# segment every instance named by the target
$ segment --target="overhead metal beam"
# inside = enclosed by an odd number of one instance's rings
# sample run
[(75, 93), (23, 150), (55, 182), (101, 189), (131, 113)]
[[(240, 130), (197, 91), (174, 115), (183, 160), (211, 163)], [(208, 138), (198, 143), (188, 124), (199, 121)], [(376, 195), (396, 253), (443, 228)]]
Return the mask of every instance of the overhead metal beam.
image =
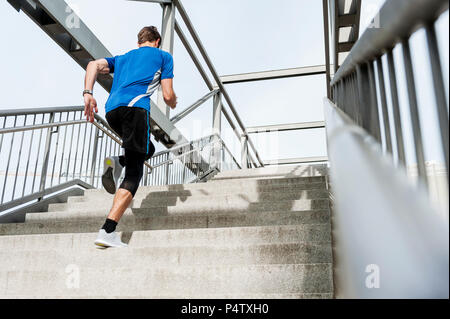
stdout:
[[(21, 10), (29, 17), (45, 32), (69, 55), (85, 70), (89, 61), (105, 57), (112, 57), (112, 55), (101, 42), (85, 24), (77, 14), (71, 10), (70, 6), (64, 1), (45, 0), (25, 1), (18, 2), (11, 0), (10, 2), (16, 10)], [(156, 141), (160, 142), (169, 148), (178, 143), (184, 143), (188, 141), (181, 133), (159, 109), (152, 101), (151, 114), (151, 125), (153, 126), (152, 133), (155, 137)], [(113, 78), (112, 74), (99, 74), (96, 80), (108, 93), (111, 89)]]
[(302, 67), (294, 68), (284, 69), (269, 71), (265, 71), (248, 73), (229, 75), (221, 76), (220, 79), (223, 84), (237, 83), (254, 81), (269, 80), (283, 78), (295, 77), (315, 75), (320, 74), (326, 74), (326, 65), (319, 65), (317, 66)]
[[(334, 72), (335, 74), (340, 66), (339, 59), (339, 54), (342, 53), (349, 52), (354, 44), (358, 39), (359, 35), (361, 4), (361, 0), (330, 0), (330, 10), (331, 20), (332, 38), (334, 61)], [(340, 41), (340, 32), (343, 28), (350, 28), (348, 38), (343, 42)]]
[(172, 116), (171, 121), (174, 125), (176, 123), (185, 117), (193, 111), (198, 107), (204, 103), (210, 98), (219, 92), (221, 92), (217, 89), (210, 92), (209, 92), (190, 106), (173, 117)]
[(323, 11), (324, 31), (324, 35), (325, 55), (326, 77), (327, 97), (331, 99), (331, 76), (330, 53), (330, 46), (329, 23), (329, 13), (328, 0), (323, 0)]
[(297, 164), (308, 163), (321, 162), (325, 162), (329, 161), (327, 156), (322, 156), (324, 157), (312, 157), (292, 158), (287, 159), (269, 160), (264, 162), (265, 167), (266, 166), (277, 165), (284, 165)]
[(265, 126), (247, 127), (247, 133), (250, 134), (258, 133), (287, 131), (298, 130), (308, 129), (321, 128), (325, 128), (325, 122), (323, 121), (317, 121), (313, 122), (293, 123), (290, 124), (270, 125)]
[(129, 0), (127, 1), (143, 2), (157, 3), (162, 4), (168, 4), (172, 3), (172, 0)]

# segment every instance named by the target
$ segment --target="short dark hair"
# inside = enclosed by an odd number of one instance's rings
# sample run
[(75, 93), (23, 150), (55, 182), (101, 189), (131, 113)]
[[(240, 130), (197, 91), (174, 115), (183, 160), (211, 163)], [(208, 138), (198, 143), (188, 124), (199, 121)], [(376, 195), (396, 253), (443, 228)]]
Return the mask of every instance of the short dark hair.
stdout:
[(141, 44), (147, 41), (152, 42), (153, 42), (161, 38), (160, 34), (155, 26), (145, 26), (147, 27), (143, 27), (138, 34), (138, 43)]

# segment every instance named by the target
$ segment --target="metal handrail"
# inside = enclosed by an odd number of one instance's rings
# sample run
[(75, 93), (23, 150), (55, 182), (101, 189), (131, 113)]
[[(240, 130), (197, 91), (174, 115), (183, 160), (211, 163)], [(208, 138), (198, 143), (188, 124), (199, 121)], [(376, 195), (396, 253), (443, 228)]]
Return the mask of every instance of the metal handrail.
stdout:
[[(449, 290), (449, 237), (448, 220), (434, 209), (430, 203), (425, 189), (412, 187), (405, 170), (396, 168), (387, 154), (383, 154), (378, 142), (330, 101), (326, 98), (324, 102), (327, 127), (328, 152), (331, 163), (331, 183), (334, 197), (333, 210), (333, 237), (340, 239), (335, 241), (333, 248), (339, 258), (339, 267), (336, 267), (334, 277), (338, 298), (448, 298)], [(378, 270), (376, 276), (381, 279), (381, 285), (373, 289), (367, 284), (371, 271)]]
[[(121, 139), (101, 116), (95, 113), (95, 121), (91, 123), (83, 119), (82, 111), (85, 109), (81, 106), (68, 107), (40, 108), (17, 110), (4, 110), (0, 112), (0, 154), (4, 154), (6, 166), (4, 179), (1, 182), (0, 196), (1, 212), (33, 200), (39, 200), (48, 195), (48, 190), (59, 190), (61, 185), (76, 186), (71, 181), (78, 180), (77, 185), (84, 188), (101, 187), (100, 179), (103, 163), (98, 161), (98, 157), (116, 156), (120, 154)], [(203, 179), (203, 174), (214, 169), (225, 167), (225, 157), (229, 158), (232, 167), (241, 168), (234, 157), (218, 134), (211, 135), (188, 142), (154, 154), (151, 159), (145, 162), (145, 173), (141, 185), (153, 185), (173, 183), (185, 183)], [(215, 164), (211, 160), (215, 148), (221, 155), (221, 161)], [(22, 186), (22, 190), (18, 195), (16, 185)], [(19, 168), (25, 171), (23, 180)], [(14, 185), (6, 191), (6, 185)], [(20, 140), (20, 146), (15, 142)], [(26, 159), (26, 168), (23, 166)]]
[[(412, 59), (409, 41), (412, 34), (420, 28), (425, 28), (428, 44), (428, 49), (439, 121), (441, 140), (441, 147), (444, 155), (447, 173), (449, 170), (449, 117), (443, 74), (435, 28), (435, 23), (438, 18), (449, 6), (448, 0), (387, 0), (376, 17), (379, 26), (367, 29), (354, 46), (332, 81), (332, 98), (334, 103), (359, 125), (366, 130), (380, 143), (384, 145), (387, 152), (392, 153), (392, 138), (396, 139), (398, 163), (406, 166), (404, 141), (402, 130), (402, 120), (400, 116), (400, 107), (394, 56), (393, 51), (396, 45), (401, 44), (405, 71), (411, 123), (415, 148), (415, 156), (417, 161), (420, 181), (426, 185), (428, 181), (425, 162), (424, 142), (422, 136), (422, 128), (420, 119)], [(388, 101), (386, 85), (390, 87), (393, 116), (391, 127), (388, 109)], [(383, 55), (386, 55), (388, 75), (388, 82), (385, 83)], [(385, 137), (382, 140), (381, 127), (384, 127)], [(380, 91), (380, 99), (376, 94)]]

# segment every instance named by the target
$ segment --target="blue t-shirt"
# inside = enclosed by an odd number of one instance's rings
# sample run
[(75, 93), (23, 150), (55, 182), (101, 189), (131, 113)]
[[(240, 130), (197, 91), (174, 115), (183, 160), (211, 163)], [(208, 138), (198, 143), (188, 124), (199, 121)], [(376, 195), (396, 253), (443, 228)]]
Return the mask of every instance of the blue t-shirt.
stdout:
[(162, 79), (173, 78), (173, 57), (167, 52), (157, 48), (144, 46), (129, 52), (123, 55), (119, 55), (111, 58), (105, 58), (109, 64), (110, 73), (114, 73), (114, 77), (111, 91), (105, 106), (106, 113), (120, 106), (139, 107), (150, 111), (150, 97), (158, 88)]

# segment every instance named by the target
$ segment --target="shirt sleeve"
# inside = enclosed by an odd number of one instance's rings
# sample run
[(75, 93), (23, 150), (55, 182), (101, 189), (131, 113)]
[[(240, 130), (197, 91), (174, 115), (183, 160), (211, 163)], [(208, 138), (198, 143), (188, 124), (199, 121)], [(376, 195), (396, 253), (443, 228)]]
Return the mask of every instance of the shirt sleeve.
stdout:
[(173, 70), (173, 56), (166, 52), (163, 55), (163, 64), (161, 72), (161, 80), (165, 79), (169, 79), (174, 77)]
[(108, 63), (108, 68), (109, 66), (110, 73), (114, 73), (114, 70), (116, 57), (107, 57), (105, 58)]

